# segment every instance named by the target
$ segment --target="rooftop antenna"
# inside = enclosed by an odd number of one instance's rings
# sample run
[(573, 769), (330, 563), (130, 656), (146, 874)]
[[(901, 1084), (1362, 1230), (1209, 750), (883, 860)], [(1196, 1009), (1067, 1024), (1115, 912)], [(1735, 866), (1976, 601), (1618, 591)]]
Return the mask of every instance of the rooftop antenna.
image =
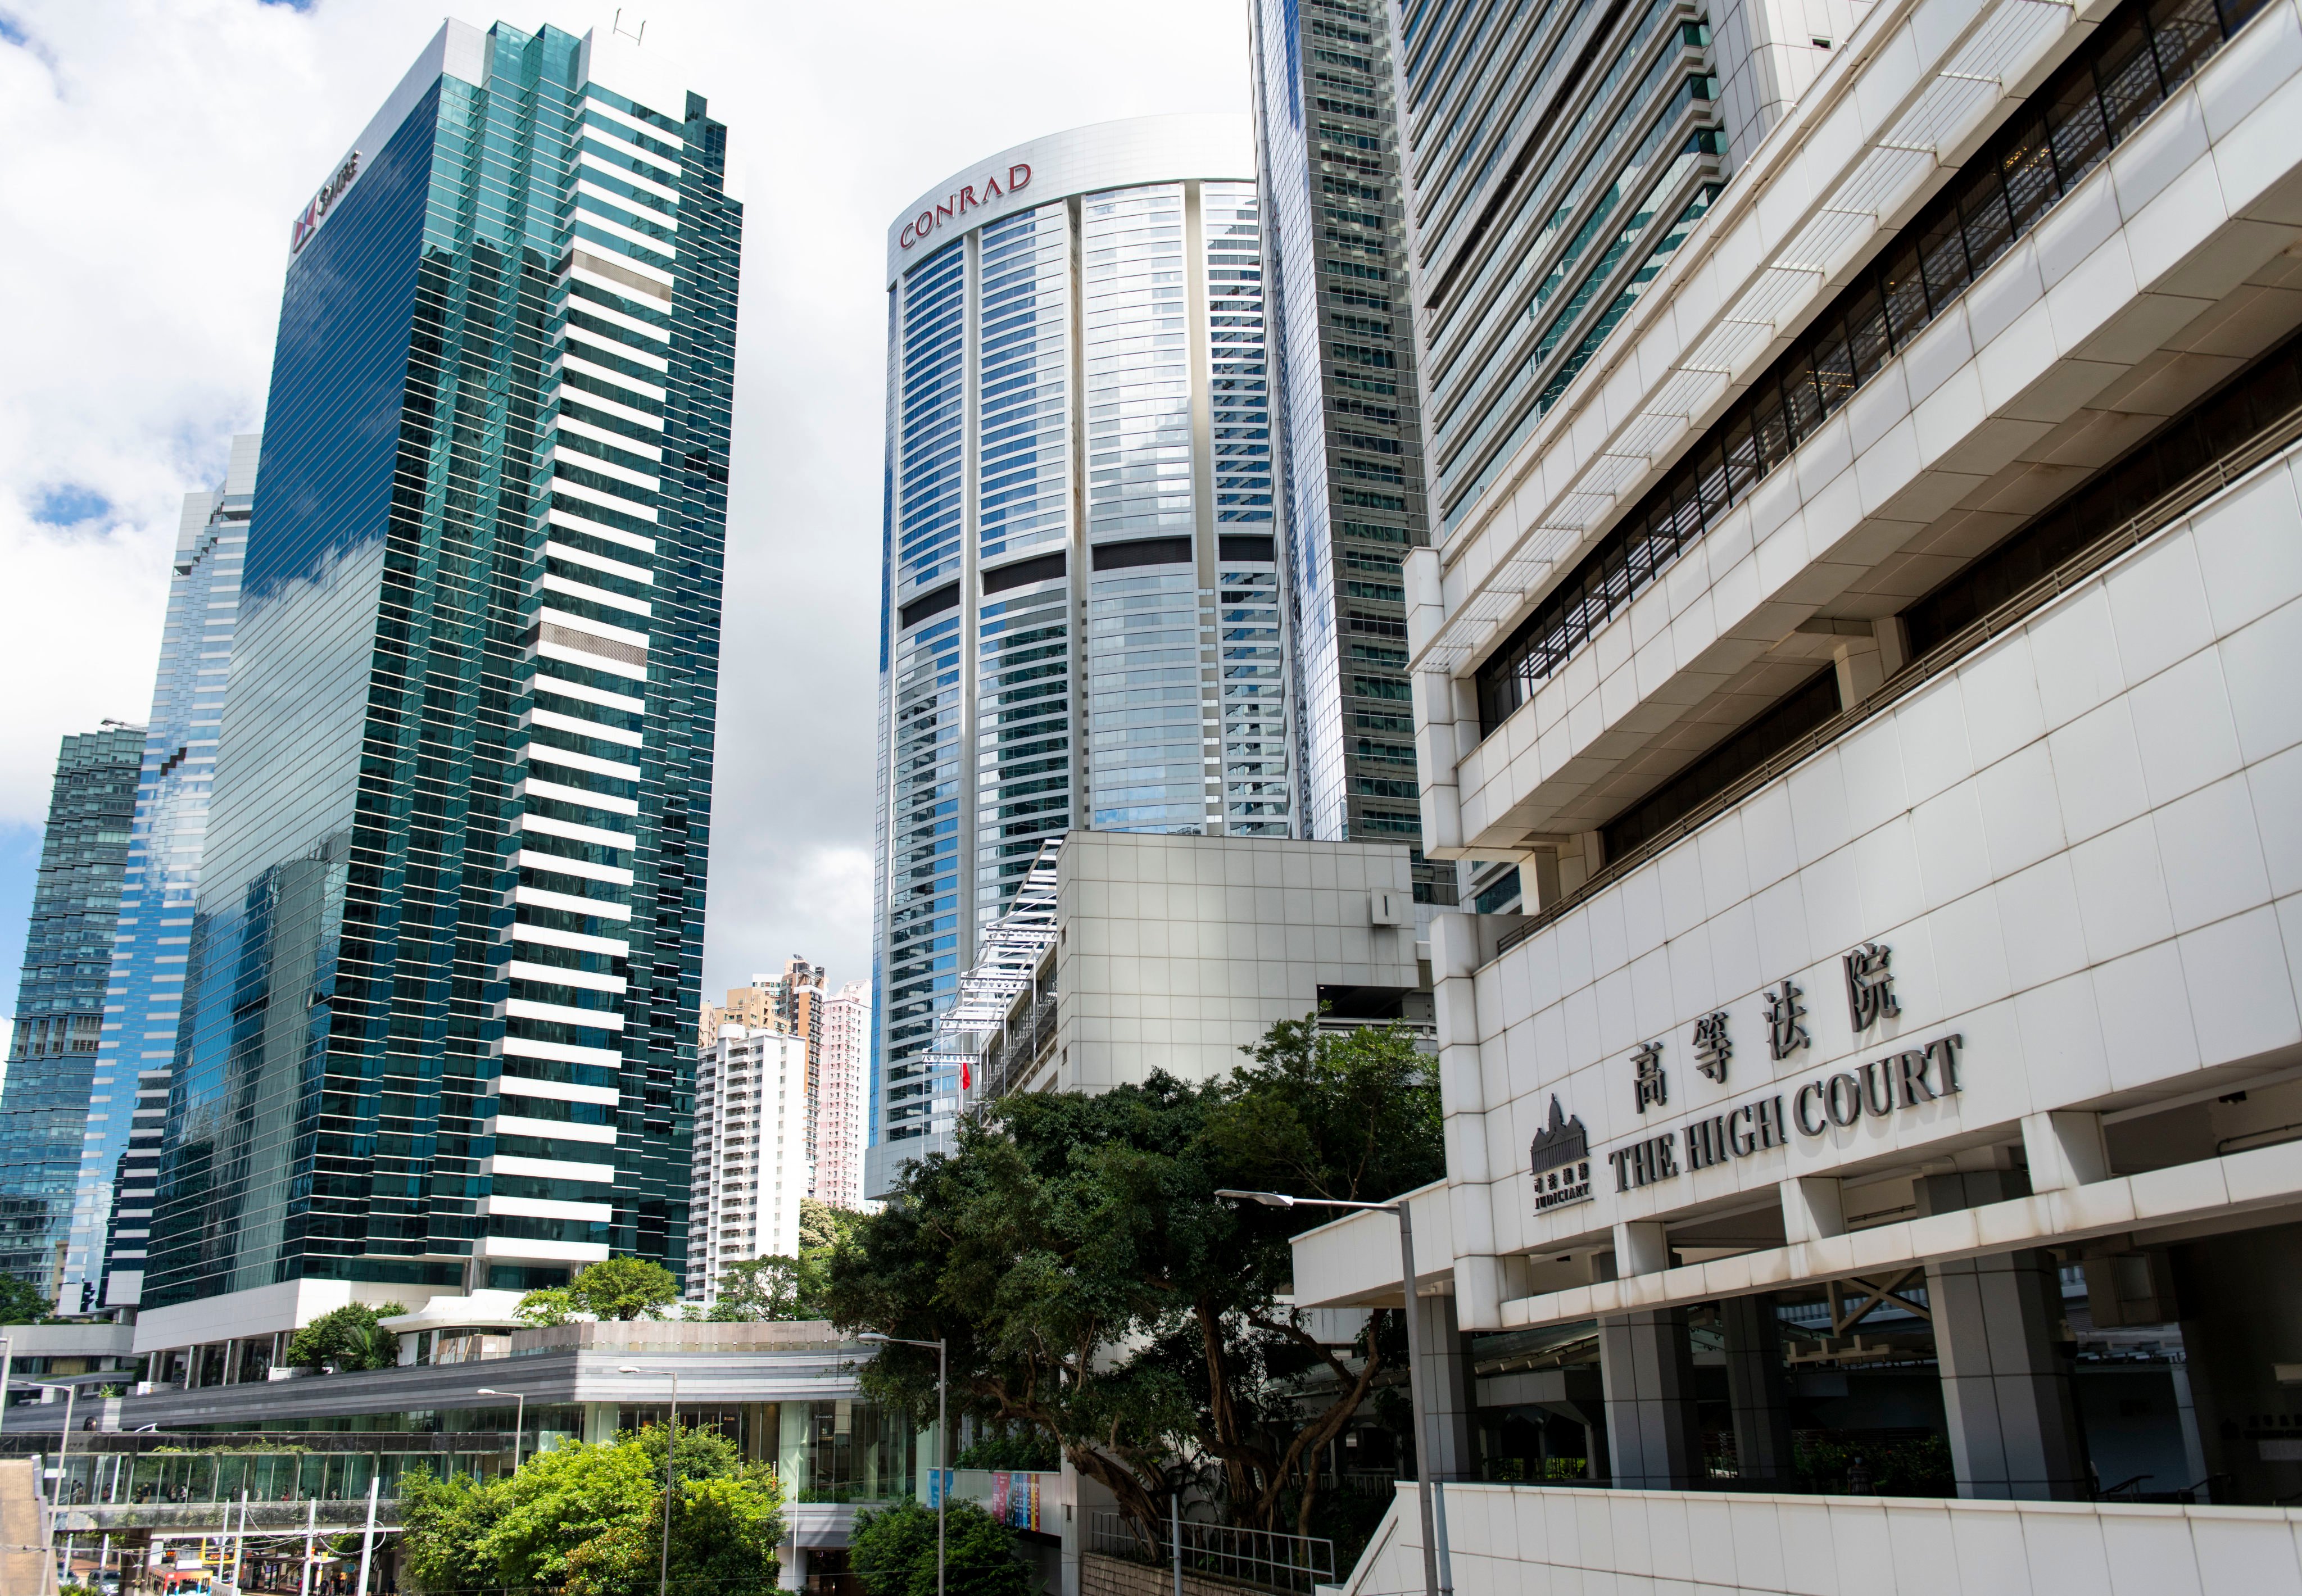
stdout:
[(632, 38), (636, 44), (643, 44), (643, 38), (646, 23), (644, 20), (640, 21), (637, 33), (628, 32), (621, 28), (620, 23), (622, 7), (618, 7), (611, 27), (612, 33)]

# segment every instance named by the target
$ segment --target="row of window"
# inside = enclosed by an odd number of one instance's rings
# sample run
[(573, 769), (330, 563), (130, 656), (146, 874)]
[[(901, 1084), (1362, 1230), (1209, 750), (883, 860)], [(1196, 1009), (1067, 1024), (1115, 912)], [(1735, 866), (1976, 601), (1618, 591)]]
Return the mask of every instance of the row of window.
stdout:
[(2128, 0), (2029, 103), (2034, 108), (2001, 133), (1811, 324), (1809, 330), (1689, 451), (1678, 468), (1627, 514), (1477, 670), (1482, 728), (1489, 734), (1684, 550), (1729, 512), (2019, 239), (2252, 15), (2259, 0)]

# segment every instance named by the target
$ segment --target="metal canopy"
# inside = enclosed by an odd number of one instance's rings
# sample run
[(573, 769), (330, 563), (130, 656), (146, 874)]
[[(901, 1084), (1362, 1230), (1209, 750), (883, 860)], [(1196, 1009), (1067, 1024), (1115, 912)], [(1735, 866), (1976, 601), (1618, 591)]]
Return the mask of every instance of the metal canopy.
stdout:
[[(1001, 1030), (1015, 997), (1032, 987), (1039, 962), (1056, 934), (1056, 880), (1063, 837), (1045, 840), (1008, 911), (985, 930), (974, 964), (962, 975), (954, 1004), (939, 1016), (926, 1059), (930, 1071), (958, 1071), (961, 1091), (971, 1086), (973, 1070), (993, 1036)], [(938, 1110), (955, 1110), (955, 1094), (939, 1083)]]

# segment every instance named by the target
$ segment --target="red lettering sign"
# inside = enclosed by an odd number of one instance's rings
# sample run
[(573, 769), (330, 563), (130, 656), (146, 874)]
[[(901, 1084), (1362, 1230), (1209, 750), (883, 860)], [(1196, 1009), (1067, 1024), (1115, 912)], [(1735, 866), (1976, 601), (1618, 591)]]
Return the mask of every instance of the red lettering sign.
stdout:
[(908, 250), (949, 221), (1025, 187), (1031, 180), (1031, 167), (1019, 162), (1009, 168), (1004, 190), (996, 176), (986, 176), (979, 186), (969, 185), (925, 210), (904, 224), (898, 236), (899, 248)]

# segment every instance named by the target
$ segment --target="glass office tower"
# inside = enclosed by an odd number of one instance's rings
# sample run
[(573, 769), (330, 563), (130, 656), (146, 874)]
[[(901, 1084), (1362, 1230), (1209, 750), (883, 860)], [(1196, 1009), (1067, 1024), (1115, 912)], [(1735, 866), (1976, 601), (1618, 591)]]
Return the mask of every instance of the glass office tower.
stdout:
[[(109, 1011), (105, 983), (127, 861), (144, 735), (142, 728), (107, 723), (105, 729), (63, 738), (36, 878), (4, 1088), (0, 1088), (0, 1268), (57, 1298), (65, 1278), (82, 1144), (92, 1122), (100, 1129), (126, 1115), (130, 1097), (106, 1071), (98, 1092), (99, 1038)], [(61, 1306), (78, 1312), (76, 1296)]]
[(1323, 840), (1403, 841), (1415, 846), (1414, 894), (1419, 904), (1454, 903), (1456, 866), (1422, 859), (1401, 565), (1405, 550), (1427, 542), (1415, 352), (1388, 13), (1383, 0), (1261, 0), (1252, 8), (1258, 153), (1266, 206), (1267, 291), (1278, 392), (1279, 471), (1297, 678), (1302, 823), (1306, 835)]
[(1435, 533), (1455, 528), (1709, 208), (1727, 167), (1708, 10), (1682, 0), (1642, 0), (1612, 8), (1587, 0), (1529, 12), (1499, 0), (1422, 0), (1403, 9), (1401, 121), (1414, 251), (1426, 458)]
[(261, 435), (234, 437), (223, 486), (185, 496), (148, 726), (145, 739), (97, 1059), (96, 1089), (108, 1099), (92, 1109), (80, 1155), (65, 1280), (80, 1289), (75, 1306), (133, 1307), (139, 1300), (174, 1046), (181, 1005), (220, 721), (229, 674)]
[[(1782, 113), (1784, 86), (1828, 52), (1831, 38), (1849, 26), (1845, 0), (1814, 0), (1806, 18), (1745, 0), (1639, 0), (1612, 7), (1584, 0), (1530, 11), (1492, 0), (1414, 0), (1397, 12), (1395, 130), (1412, 281), (1428, 542), (1443, 547), (1712, 206), (1728, 172)], [(1462, 907), (1485, 912), (1513, 911), (1532, 899), (1513, 861), (1472, 859), (1463, 869)], [(1726, 29), (1729, 97), (1723, 96), (1713, 21)], [(1323, 0), (1309, 14), (1332, 18), (1334, 0)], [(1332, 53), (1333, 40), (1317, 39), (1312, 54)]]
[(1296, 827), (1261, 264), (1264, 239), (1246, 119), (1177, 115), (1106, 123), (1048, 137), (972, 164), (898, 216), (888, 236), (889, 348), (875, 951), (876, 1085), (866, 1195), (879, 1193), (902, 1161), (940, 1145), (958, 1083), (929, 1079), (920, 1056), (983, 928), (1009, 904), (1043, 842), (1072, 828), (1289, 836)]
[(216, 1322), (218, 1295), (260, 1290), (231, 1316), (252, 1332), (332, 1299), (420, 1300), (433, 1291), (547, 1285), (612, 1251), (684, 1264), (741, 207), (725, 193), (726, 130), (630, 39), (449, 23), (295, 222), (139, 1322), (139, 1346)]

